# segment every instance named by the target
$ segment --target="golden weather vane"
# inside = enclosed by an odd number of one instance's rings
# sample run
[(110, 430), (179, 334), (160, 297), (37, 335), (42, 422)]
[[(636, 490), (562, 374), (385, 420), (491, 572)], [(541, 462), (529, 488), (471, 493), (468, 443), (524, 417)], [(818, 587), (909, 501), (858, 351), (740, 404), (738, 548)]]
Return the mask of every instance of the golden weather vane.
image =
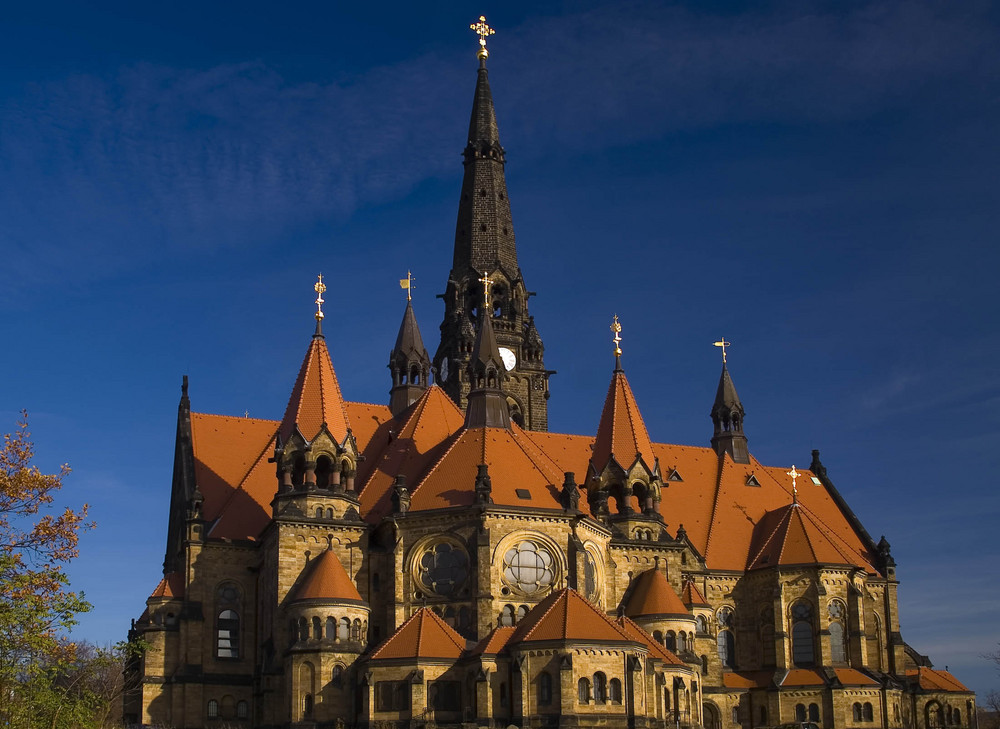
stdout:
[(792, 469), (788, 472), (786, 472), (792, 479), (793, 503), (797, 504), (797, 488), (796, 481), (799, 476), (804, 475), (800, 472), (798, 472), (793, 463)]
[(726, 347), (731, 346), (731, 343), (725, 340), (724, 336), (720, 341), (713, 342), (715, 347), (721, 347), (722, 351), (723, 364), (726, 364), (727, 358), (726, 351)]
[(317, 310), (315, 317), (319, 323), (324, 318), (324, 314), (322, 310), (322, 306), (324, 302), (323, 294), (327, 289), (326, 285), (323, 282), (323, 275), (319, 273), (317, 282), (314, 286), (314, 290), (316, 291), (317, 295), (315, 302), (317, 306)]
[(495, 34), (495, 30), (487, 24), (485, 16), (480, 16), (477, 22), (470, 25), (470, 29), (474, 30), (478, 34), (480, 49), (477, 55), (482, 58), (486, 58), (489, 55), (486, 47), (487, 41), (487, 37)]
[(399, 282), (401, 288), (406, 290), (408, 303), (411, 300), (411, 293), (413, 288), (415, 288), (414, 282), (415, 280), (412, 276), (411, 272), (408, 270), (406, 279), (400, 279)]
[(484, 287), (484, 309), (488, 314), (490, 311), (490, 287), (494, 282), (490, 277), (490, 273), (486, 273), (482, 278), (478, 279), (480, 283), (482, 283)]
[(614, 351), (616, 358), (620, 357), (622, 353), (621, 346), (620, 348), (622, 326), (621, 325), (616, 314), (613, 316), (613, 323), (609, 328), (615, 333), (612, 340), (615, 346), (615, 350)]

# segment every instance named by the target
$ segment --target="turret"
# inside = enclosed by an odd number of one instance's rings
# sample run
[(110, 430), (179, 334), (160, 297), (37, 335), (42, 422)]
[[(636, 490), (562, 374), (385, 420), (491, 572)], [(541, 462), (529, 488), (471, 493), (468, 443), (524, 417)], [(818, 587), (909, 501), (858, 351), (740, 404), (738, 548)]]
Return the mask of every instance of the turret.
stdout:
[[(390, 355), (388, 367), (391, 373), (392, 385), (390, 392), (390, 409), (393, 415), (397, 415), (418, 399), (427, 388), (430, 371), (430, 358), (424, 346), (410, 298), (408, 289), (408, 298), (403, 318), (394, 347)], [(405, 280), (408, 286), (411, 278)]]
[(481, 317), (479, 329), (468, 366), (468, 380), (471, 388), (467, 398), (466, 421), (465, 428), (492, 427), (509, 428), (511, 416), (506, 397), (502, 389), (502, 382), (507, 376), (489, 315), (484, 313)]
[(725, 453), (729, 454), (735, 463), (749, 464), (749, 456), (747, 441), (743, 428), (745, 412), (732, 379), (724, 362), (715, 400), (710, 413), (715, 431), (710, 444), (720, 457)]

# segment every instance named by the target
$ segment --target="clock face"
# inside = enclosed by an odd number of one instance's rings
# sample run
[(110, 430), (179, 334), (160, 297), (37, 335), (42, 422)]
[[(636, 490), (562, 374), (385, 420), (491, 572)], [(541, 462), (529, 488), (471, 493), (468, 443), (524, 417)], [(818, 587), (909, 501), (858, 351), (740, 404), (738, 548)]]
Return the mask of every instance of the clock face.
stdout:
[(449, 371), (449, 362), (447, 357), (444, 357), (440, 363), (439, 372), (440, 377), (442, 382), (448, 381)]
[(505, 367), (507, 371), (513, 370), (516, 364), (516, 356), (513, 351), (505, 347), (500, 347), (499, 351)]

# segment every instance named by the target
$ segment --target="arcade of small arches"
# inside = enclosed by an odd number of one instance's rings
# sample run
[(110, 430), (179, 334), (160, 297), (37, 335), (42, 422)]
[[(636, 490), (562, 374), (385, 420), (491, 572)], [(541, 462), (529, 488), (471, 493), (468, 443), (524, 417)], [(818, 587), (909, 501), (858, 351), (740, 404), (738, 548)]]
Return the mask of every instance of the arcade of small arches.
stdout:
[(328, 616), (323, 617), (315, 615), (310, 618), (306, 617), (290, 620), (289, 625), (290, 645), (300, 642), (327, 640), (337, 643), (349, 641), (359, 643), (363, 646), (368, 642), (368, 622), (359, 618)]

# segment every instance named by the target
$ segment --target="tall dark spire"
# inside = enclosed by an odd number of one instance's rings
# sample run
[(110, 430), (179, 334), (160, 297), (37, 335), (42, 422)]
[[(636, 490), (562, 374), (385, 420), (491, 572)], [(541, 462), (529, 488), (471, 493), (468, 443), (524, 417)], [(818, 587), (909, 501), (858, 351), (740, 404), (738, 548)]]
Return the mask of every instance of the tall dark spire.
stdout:
[(466, 428), (487, 427), (510, 428), (510, 413), (506, 397), (501, 388), (502, 380), (506, 377), (504, 364), (499, 350), (490, 315), (483, 315), (481, 320), (468, 369), (469, 380), (471, 388), (467, 399)]
[(434, 357), (434, 366), (438, 382), (461, 408), (465, 405), (470, 385), (458, 375), (467, 368), (483, 305), (483, 291), (476, 281), (487, 274), (495, 281), (488, 312), (506, 369), (514, 375), (504, 382), (503, 390), (509, 396), (513, 419), (533, 430), (547, 430), (548, 372), (543, 363), (544, 347), (528, 311), (529, 292), (526, 287), (519, 267), (512, 219), (505, 179), (505, 152), (500, 143), (495, 109), (486, 66), (486, 55), (484, 47), (479, 54), (479, 66), (464, 158), (464, 173), (455, 234), (453, 263), (445, 294), (445, 315), (441, 327), (441, 343)]
[(715, 399), (710, 415), (713, 421), (714, 433), (711, 443), (713, 448), (720, 455), (728, 452), (736, 463), (750, 463), (746, 437), (743, 430), (743, 423), (745, 412), (727, 367), (724, 363)]
[(393, 415), (399, 414), (420, 397), (428, 385), (430, 369), (430, 358), (424, 346), (411, 301), (408, 299), (395, 345), (391, 353), (388, 366), (392, 376), (392, 387), (390, 391), (390, 408)]

